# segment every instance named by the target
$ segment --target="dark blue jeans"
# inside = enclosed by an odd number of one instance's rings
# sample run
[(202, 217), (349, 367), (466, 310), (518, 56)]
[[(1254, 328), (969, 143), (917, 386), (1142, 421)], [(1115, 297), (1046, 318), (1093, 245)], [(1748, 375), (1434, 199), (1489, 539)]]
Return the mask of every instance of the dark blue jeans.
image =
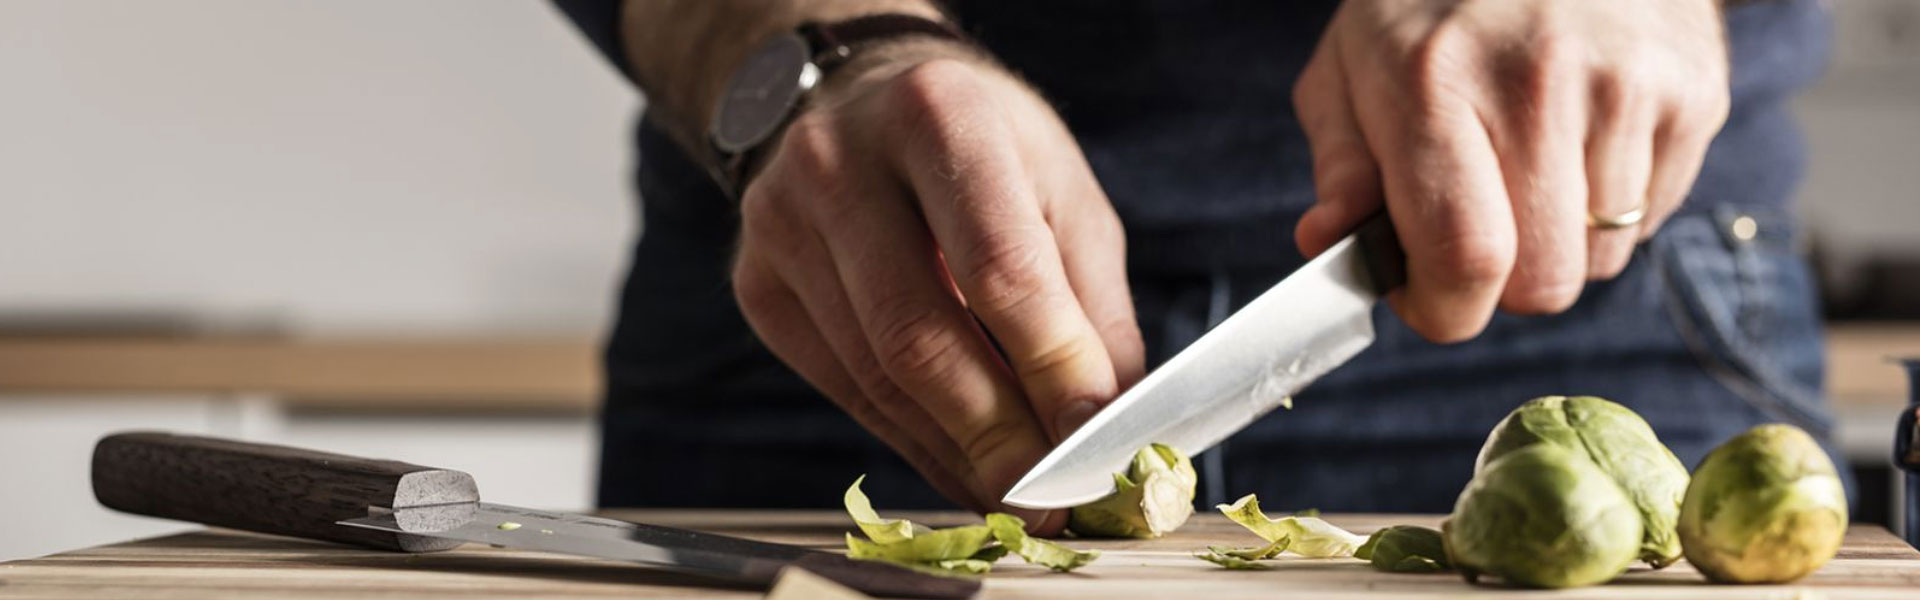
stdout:
[[(1483, 335), (1468, 343), (1441, 347), (1418, 338), (1382, 307), (1374, 318), (1381, 337), (1373, 347), (1297, 396), (1294, 409), (1269, 415), (1202, 458), (1202, 502), (1213, 503), (1256, 491), (1270, 506), (1355, 511), (1446, 512), (1468, 479), (1477, 450), (1489, 429), (1513, 407), (1541, 394), (1598, 395), (1626, 404), (1643, 415), (1686, 464), (1693, 465), (1717, 443), (1759, 422), (1790, 422), (1830, 441), (1832, 424), (1822, 393), (1822, 339), (1809, 273), (1792, 248), (1791, 220), (1782, 214), (1750, 214), (1725, 206), (1690, 206), (1638, 249), (1629, 268), (1616, 280), (1591, 285), (1571, 311), (1539, 317), (1497, 316)], [(724, 219), (649, 211), (648, 231), (637, 252), (622, 321), (610, 345), (599, 502), (605, 506), (837, 507), (845, 485), (865, 472), (868, 491), (884, 506), (900, 508), (950, 507), (914, 471), (765, 351), (740, 317), (725, 280), (728, 245), (708, 243), (731, 232)], [(1151, 362), (1162, 361), (1286, 273), (1221, 271), (1212, 273), (1135, 272), (1132, 283)], [(1759, 224), (1756, 236), (1741, 237), (1732, 224), (1745, 216)]]

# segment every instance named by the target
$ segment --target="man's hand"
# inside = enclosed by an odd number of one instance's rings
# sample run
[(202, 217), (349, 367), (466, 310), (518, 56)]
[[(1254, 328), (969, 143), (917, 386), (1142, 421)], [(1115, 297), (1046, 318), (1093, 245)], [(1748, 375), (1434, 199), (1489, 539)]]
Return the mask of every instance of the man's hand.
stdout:
[[(949, 42), (921, 41), (879, 47), (834, 74), (789, 127), (743, 196), (741, 243), (733, 274), (735, 292), (750, 323), (771, 350), (914, 465), (942, 493), (980, 511), (999, 508), (999, 497), (1057, 441), (1140, 375), (1144, 356), (1125, 277), (1123, 229), (1075, 142), (1050, 108), (1030, 90), (997, 67)], [(1057, 532), (1064, 524), (1065, 513), (1025, 514), (1039, 533)]]
[[(1728, 68), (1721, 16), (1713, 0), (1624, 0), (1601, 2), (1537, 0), (1348, 0), (1340, 7), (1294, 90), (1295, 105), (1312, 147), (1319, 203), (1300, 222), (1296, 238), (1303, 252), (1317, 255), (1385, 203), (1409, 259), (1408, 285), (1389, 298), (1402, 319), (1421, 335), (1439, 342), (1465, 341), (1483, 330), (1496, 307), (1514, 313), (1555, 313), (1574, 304), (1586, 280), (1612, 278), (1624, 268), (1638, 239), (1651, 235), (1684, 198), (1728, 109)], [(1589, 215), (1620, 216), (1643, 206), (1648, 212), (1643, 224), (1616, 230), (1588, 229)]]

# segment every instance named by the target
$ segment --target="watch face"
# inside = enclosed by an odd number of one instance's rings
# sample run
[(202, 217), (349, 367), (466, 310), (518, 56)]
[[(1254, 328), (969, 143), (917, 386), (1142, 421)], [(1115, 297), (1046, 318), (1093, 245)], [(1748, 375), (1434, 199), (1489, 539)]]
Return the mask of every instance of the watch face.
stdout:
[(789, 33), (772, 39), (753, 54), (734, 74), (719, 105), (710, 133), (714, 144), (723, 152), (738, 153), (751, 148), (768, 138), (784, 121), (801, 95), (811, 87), (819, 77), (819, 69), (811, 62), (809, 46), (799, 34)]

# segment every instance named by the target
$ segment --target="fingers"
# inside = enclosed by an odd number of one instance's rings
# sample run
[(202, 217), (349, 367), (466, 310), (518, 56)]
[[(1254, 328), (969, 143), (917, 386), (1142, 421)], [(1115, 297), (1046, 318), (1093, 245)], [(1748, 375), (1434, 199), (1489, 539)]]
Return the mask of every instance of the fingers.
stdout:
[[(1586, 151), (1590, 194), (1589, 206), (1592, 214), (1601, 217), (1624, 215), (1637, 210), (1651, 210), (1649, 188), (1654, 162), (1654, 108), (1645, 96), (1636, 96), (1627, 86), (1611, 78), (1603, 78), (1595, 83), (1593, 118)], [(1610, 279), (1619, 274), (1628, 264), (1642, 227), (1636, 226), (1612, 229), (1594, 226), (1586, 233), (1589, 256), (1586, 272), (1588, 279), (1599, 280)]]
[(1303, 255), (1313, 258), (1351, 232), (1363, 220), (1379, 210), (1384, 202), (1379, 168), (1355, 118), (1346, 80), (1339, 65), (1338, 45), (1323, 40), (1296, 83), (1292, 93), (1294, 107), (1312, 152), (1316, 203), (1302, 217), (1296, 227), (1296, 243)]
[(1712, 141), (1727, 117), (1727, 105), (1724, 95), (1695, 101), (1696, 106), (1680, 105), (1666, 115), (1654, 136), (1653, 163), (1648, 192), (1649, 214), (1639, 230), (1641, 240), (1651, 237), (1671, 214), (1680, 207), (1692, 187)]
[(1368, 140), (1381, 139), (1375, 147), (1397, 148), (1380, 156), (1389, 213), (1408, 259), (1407, 286), (1390, 294), (1389, 302), (1410, 328), (1434, 342), (1450, 343), (1468, 340), (1484, 329), (1502, 294), (1515, 257), (1514, 218), (1491, 142), (1471, 108), (1453, 101), (1439, 101), (1411, 121), (1395, 122), (1383, 119), (1382, 127), (1366, 129)]
[(1582, 143), (1587, 128), (1585, 82), (1568, 64), (1571, 60), (1549, 46), (1525, 62), (1505, 66), (1503, 78), (1521, 93), (1483, 100), (1480, 111), (1482, 115), (1498, 115), (1486, 126), (1501, 164), (1502, 177), (1511, 202), (1515, 244), (1514, 262), (1498, 306), (1514, 314), (1551, 314), (1566, 310), (1577, 301), (1588, 272), (1588, 195), (1586, 153)]
[[(978, 496), (997, 508), (999, 496), (1049, 449), (1044, 432), (985, 337), (943, 279), (938, 255), (921, 219), (906, 198), (907, 191), (875, 165), (845, 165), (838, 139), (797, 122), (787, 133), (776, 168), (805, 174), (793, 178), (816, 178), (803, 202), (792, 203), (807, 214), (796, 221), (814, 224), (813, 239), (825, 249), (825, 273), (812, 272), (789, 278), (809, 306), (841, 303), (843, 308), (821, 319), (849, 371), (888, 416), (915, 413), (938, 416), (909, 427), (924, 437), (943, 436), (954, 444)], [(1017, 511), (1030, 522), (1047, 526), (1065, 519), (1042, 511)]]
[[(1088, 319), (1097, 330), (1111, 360), (1117, 389), (1123, 389), (1138, 381), (1145, 373), (1144, 345), (1133, 305), (1127, 276), (1124, 231), (1098, 184), (1081, 162), (1076, 173), (1058, 177), (1045, 177), (1044, 181), (1064, 181), (1064, 191), (1054, 191), (1042, 202), (1060, 249), (1063, 265), (1070, 285)], [(1057, 435), (1063, 438), (1075, 430), (1107, 403), (1107, 398), (1064, 408), (1057, 420)]]
[(1102, 337), (1084, 311), (1066, 275), (1059, 242), (1040, 209), (1034, 188), (1013, 142), (1013, 136), (995, 110), (955, 111), (956, 106), (991, 104), (973, 72), (932, 61), (908, 71), (899, 100), (911, 118), (898, 134), (897, 166), (907, 177), (953, 278), (971, 310), (998, 341), (1048, 436), (1057, 440), (1071, 420), (1085, 417), (1073, 406), (1105, 402), (1117, 394), (1116, 374)]
[[(964, 473), (967, 465), (949, 439), (939, 436), (916, 436), (913, 431), (933, 431), (932, 419), (920, 410), (882, 411), (847, 372), (831, 345), (815, 325), (817, 321), (783, 280), (746, 252), (747, 258), (736, 265), (733, 277), (735, 294), (750, 325), (767, 348), (913, 466), (936, 490), (970, 510), (983, 511), (988, 507), (975, 488), (957, 473)], [(851, 322), (851, 314), (834, 314), (827, 321)], [(844, 311), (844, 306), (821, 305), (821, 312)], [(929, 444), (941, 447), (939, 451), (928, 449)]]

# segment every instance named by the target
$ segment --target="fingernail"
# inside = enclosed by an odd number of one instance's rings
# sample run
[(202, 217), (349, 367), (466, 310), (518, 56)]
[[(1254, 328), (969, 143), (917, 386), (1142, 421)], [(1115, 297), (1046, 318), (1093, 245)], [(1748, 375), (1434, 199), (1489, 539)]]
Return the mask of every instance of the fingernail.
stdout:
[(1056, 430), (1059, 438), (1063, 439), (1085, 424), (1101, 409), (1100, 405), (1090, 401), (1080, 401), (1069, 405), (1062, 409), (1056, 416)]

